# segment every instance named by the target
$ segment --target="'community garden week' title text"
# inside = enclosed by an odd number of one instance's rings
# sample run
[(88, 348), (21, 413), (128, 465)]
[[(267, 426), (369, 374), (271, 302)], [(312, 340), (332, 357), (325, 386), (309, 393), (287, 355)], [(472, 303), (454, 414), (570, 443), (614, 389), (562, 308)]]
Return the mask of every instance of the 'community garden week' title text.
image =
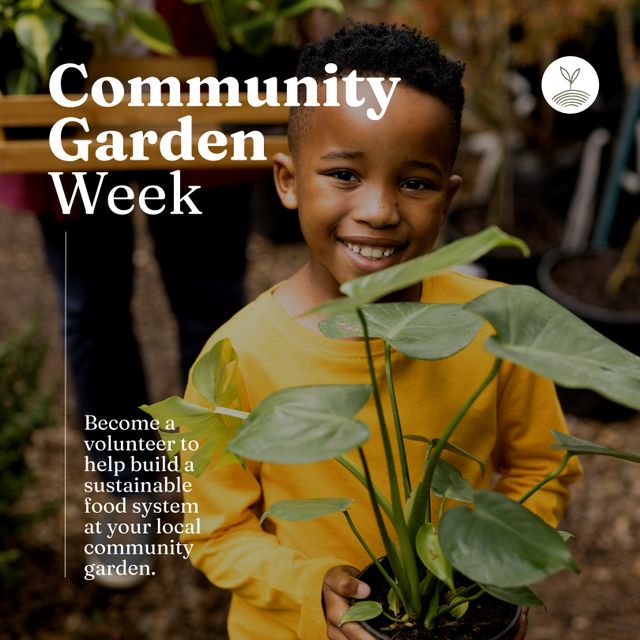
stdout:
[[(105, 76), (92, 82), (89, 91), (79, 95), (66, 95), (62, 87), (65, 74), (81, 74), (84, 79), (88, 77), (85, 65), (68, 63), (57, 67), (52, 73), (49, 85), (50, 95), (57, 104), (70, 110), (80, 108), (90, 100), (99, 108), (107, 109), (123, 104), (133, 108), (180, 107), (276, 107), (338, 107), (342, 104), (352, 107), (359, 107), (366, 103), (358, 88), (365, 83), (373, 100), (366, 112), (367, 119), (378, 120), (384, 116), (400, 78), (360, 77), (355, 70), (342, 77), (335, 75), (339, 69), (333, 62), (325, 65), (326, 77), (320, 81), (310, 77), (292, 77), (283, 81), (285, 92), (279, 94), (278, 79), (273, 77), (262, 80), (254, 76), (242, 82), (233, 77), (217, 78), (212, 76), (191, 78), (183, 84), (178, 78), (134, 77), (124, 83), (115, 77)], [(176, 127), (162, 132), (155, 130), (141, 130), (126, 132), (117, 129), (92, 132), (87, 118), (70, 115), (55, 122), (50, 131), (49, 145), (54, 156), (65, 162), (96, 160), (100, 162), (144, 162), (149, 160), (149, 149), (155, 146), (162, 157), (169, 162), (195, 160), (194, 153), (206, 161), (216, 162), (228, 157), (230, 161), (267, 160), (264, 154), (264, 136), (259, 130), (237, 131), (227, 134), (219, 130), (194, 131), (192, 116), (186, 115), (175, 119)], [(162, 213), (166, 209), (164, 188), (148, 184), (137, 196), (128, 184), (110, 187), (107, 195), (109, 208), (114, 214), (125, 215), (135, 210), (133, 202), (137, 198), (140, 210), (150, 215)], [(77, 198), (81, 203), (85, 214), (92, 214), (100, 197), (106, 171), (97, 172), (97, 185), (91, 194), (85, 180), (86, 172), (73, 170), (72, 191), (63, 187), (64, 172), (52, 171), (51, 176), (63, 214), (69, 214)], [(189, 186), (186, 193), (182, 194), (180, 170), (171, 171), (174, 192), (168, 211), (172, 214), (190, 213), (201, 214), (189, 197), (199, 186)], [(69, 140), (63, 134), (70, 126), (88, 135)], [(252, 152), (247, 156), (249, 141)]]

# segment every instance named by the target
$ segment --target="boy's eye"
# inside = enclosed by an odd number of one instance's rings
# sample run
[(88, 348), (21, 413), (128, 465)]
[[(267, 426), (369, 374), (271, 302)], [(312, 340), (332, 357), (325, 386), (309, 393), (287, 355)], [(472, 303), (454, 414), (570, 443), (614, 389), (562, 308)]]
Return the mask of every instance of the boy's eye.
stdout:
[(408, 179), (401, 183), (401, 187), (406, 189), (413, 190), (422, 190), (431, 189), (435, 188), (433, 183), (431, 181), (424, 179), (412, 178)]
[(346, 170), (337, 170), (329, 173), (328, 175), (337, 179), (341, 181), (348, 182), (356, 181), (357, 177), (352, 171)]

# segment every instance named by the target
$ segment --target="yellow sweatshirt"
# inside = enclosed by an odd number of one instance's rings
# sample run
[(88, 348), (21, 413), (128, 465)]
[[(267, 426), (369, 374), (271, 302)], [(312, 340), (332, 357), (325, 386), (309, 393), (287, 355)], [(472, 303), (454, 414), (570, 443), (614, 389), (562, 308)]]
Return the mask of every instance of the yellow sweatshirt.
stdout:
[[(233, 591), (228, 626), (230, 640), (320, 640), (327, 635), (321, 600), (321, 585), (326, 571), (337, 564), (364, 566), (370, 562), (341, 513), (301, 524), (267, 520), (263, 529), (258, 524), (259, 515), (274, 502), (285, 499), (343, 497), (355, 499), (349, 513), (376, 554), (384, 554), (364, 487), (334, 460), (304, 465), (284, 465), (249, 461), (245, 470), (238, 463), (207, 470), (197, 479), (188, 476), (194, 488), (184, 499), (198, 504), (199, 513), (185, 516), (188, 524), (200, 517), (200, 534), (183, 536), (183, 541), (195, 544), (190, 559), (215, 585)], [(451, 441), (488, 463), (484, 478), (477, 463), (458, 456), (446, 456), (476, 488), (493, 488), (516, 499), (557, 466), (563, 454), (551, 448), (550, 429), (567, 430), (552, 383), (505, 361), (498, 375), (477, 400), (455, 432)], [(239, 368), (248, 399), (246, 410), (250, 410), (272, 392), (289, 386), (369, 383), (364, 343), (329, 339), (310, 331), (285, 313), (268, 290), (212, 335), (204, 350), (228, 336), (239, 357)], [(465, 350), (440, 362), (411, 360), (393, 351), (392, 359), (395, 387), (404, 433), (439, 438), (461, 405), (489, 373), (495, 358), (482, 347), (492, 329), (487, 325)], [(492, 288), (497, 284), (450, 272), (423, 282), (422, 302), (466, 302)], [(556, 479), (525, 504), (554, 526), (559, 522), (568, 497), (567, 485), (579, 476), (579, 466), (575, 461)], [(364, 449), (376, 485), (388, 493), (388, 479), (374, 405), (371, 399), (356, 417), (371, 427), (372, 434)], [(406, 447), (414, 487), (423, 469), (425, 444), (409, 440)], [(372, 345), (384, 406), (389, 407), (384, 374), (383, 343), (377, 339)], [(203, 405), (208, 404), (190, 384), (185, 399)], [(360, 466), (356, 451), (346, 456)], [(389, 410), (388, 425), (394, 424)], [(437, 513), (437, 500), (431, 509)]]

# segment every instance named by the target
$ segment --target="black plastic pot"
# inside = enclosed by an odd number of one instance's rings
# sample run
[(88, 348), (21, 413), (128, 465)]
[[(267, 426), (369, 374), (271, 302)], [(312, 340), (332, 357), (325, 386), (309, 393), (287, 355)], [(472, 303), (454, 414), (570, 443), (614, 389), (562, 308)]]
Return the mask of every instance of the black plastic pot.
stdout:
[[(531, 255), (525, 258), (516, 248), (501, 248), (493, 250), (477, 261), (485, 268), (489, 279), (510, 284), (519, 284), (535, 286), (537, 277), (537, 268), (542, 256), (561, 241), (562, 225), (558, 218), (544, 207), (527, 201), (516, 200), (514, 216), (514, 229), (508, 229), (502, 224), (498, 223), (504, 231), (513, 234), (526, 242), (531, 250)], [(488, 226), (490, 218), (486, 205), (468, 205), (451, 211), (447, 218), (447, 234), (450, 241), (479, 232)]]
[[(478, 636), (474, 633), (473, 637), (479, 640), (516, 640), (524, 637), (519, 627), (519, 623), (522, 612), (522, 608), (518, 606), (509, 604), (494, 598), (485, 593), (481, 598), (471, 603), (468, 611), (465, 617), (472, 614), (474, 609), (488, 611), (494, 606), (508, 613), (504, 627), (499, 631), (490, 636)], [(371, 599), (386, 602), (386, 595), (389, 587), (375, 565), (371, 562), (357, 577), (371, 587)], [(403, 633), (402, 629), (394, 629), (392, 636), (385, 635), (385, 633), (375, 628), (375, 621), (359, 623), (377, 640), (401, 640), (411, 637), (415, 637)], [(458, 631), (454, 627), (450, 627), (452, 635), (445, 636), (441, 635), (442, 629), (438, 631), (439, 636), (432, 632), (434, 638), (442, 638), (446, 637), (452, 640), (456, 640)], [(386, 558), (381, 558), (381, 563), (387, 567)], [(410, 629), (407, 633), (412, 633)], [(429, 637), (425, 636), (425, 640)]]
[[(550, 252), (542, 258), (538, 271), (539, 286), (542, 291), (583, 320), (592, 327), (616, 343), (634, 353), (640, 355), (640, 310), (618, 310), (585, 302), (562, 288), (554, 276), (554, 271), (564, 263), (581, 258), (596, 258), (603, 261), (606, 254), (592, 250), (582, 253), (572, 253), (559, 249)], [(569, 389), (558, 386), (558, 394), (564, 411), (578, 417), (595, 419), (602, 421), (612, 421), (625, 418), (633, 414), (633, 410), (606, 399), (593, 391), (578, 389)], [(585, 287), (593, 287), (593, 279), (591, 274), (586, 271), (580, 275)]]

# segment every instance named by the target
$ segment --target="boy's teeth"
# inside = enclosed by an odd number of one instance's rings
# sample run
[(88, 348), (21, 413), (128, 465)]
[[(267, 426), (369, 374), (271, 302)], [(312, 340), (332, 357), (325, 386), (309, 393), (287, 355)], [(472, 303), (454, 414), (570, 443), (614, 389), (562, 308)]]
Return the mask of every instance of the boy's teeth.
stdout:
[(366, 245), (359, 245), (345, 242), (345, 245), (353, 252), (368, 258), (371, 258), (375, 260), (392, 255), (395, 251), (395, 247), (374, 247)]

